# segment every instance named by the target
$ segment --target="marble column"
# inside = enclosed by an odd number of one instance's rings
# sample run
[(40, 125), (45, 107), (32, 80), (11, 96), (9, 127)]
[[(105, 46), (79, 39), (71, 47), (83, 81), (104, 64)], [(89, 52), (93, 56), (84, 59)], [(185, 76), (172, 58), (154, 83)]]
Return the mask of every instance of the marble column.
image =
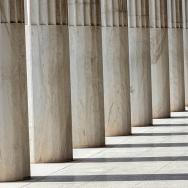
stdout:
[(183, 49), (184, 51), (183, 44), (183, 33), (182, 6), (182, 0), (168, 0), (168, 24), (169, 44), (169, 56), (170, 76), (170, 89), (171, 111), (184, 111), (185, 109), (185, 95), (184, 76), (184, 54)]
[(153, 114), (153, 118), (166, 118), (170, 117), (170, 90), (169, 67), (169, 58), (168, 37), (168, 33), (167, 4), (167, 0), (150, 0), (149, 8), (150, 12), (150, 41), (151, 57), (152, 79), (152, 98)]
[(149, 17), (149, 0), (128, 0), (128, 5), (129, 39), (129, 48), (130, 68), (130, 72), (131, 94), (131, 114), (132, 126), (147, 126), (152, 125), (152, 99), (151, 76), (151, 70), (150, 47), (150, 40)]
[(182, 0), (183, 14), (183, 33), (184, 41), (183, 39), (184, 43), (184, 71), (185, 81), (184, 79), (185, 83), (185, 106), (188, 106), (188, 1), (186, 0)]
[(28, 89), (29, 99), (29, 109), (31, 148), (31, 156), (32, 162), (38, 163), (47, 162), (63, 162), (72, 160), (72, 136), (71, 113), (70, 73), (69, 48), (68, 18), (68, 8), (66, 0), (28, 0), (27, 9), (27, 18), (28, 18), (26, 27), (27, 41), (27, 53), (28, 75), (28, 81), (29, 85)]
[(104, 146), (105, 142), (104, 119), (104, 110), (103, 87), (102, 51), (101, 19), (100, 6), (100, 0), (69, 0), (69, 21), (70, 43), (71, 76), (72, 105), (73, 138), (73, 145), (75, 148), (84, 147), (97, 147)]
[(28, 125), (27, 93), (26, 76), (26, 66), (25, 43), (24, 13), (24, 2), (21, 0), (14, 1), (0, 0), (0, 47), (1, 45), (0, 54), (0, 112), (1, 110), (0, 117), (0, 181), (16, 181), (25, 179), (30, 176), (29, 142)]
[(127, 4), (126, 0), (121, 1), (113, 0), (101, 0), (102, 26), (102, 39), (103, 43), (102, 47), (103, 53), (103, 66), (104, 88), (104, 96), (105, 118), (105, 130), (106, 136), (118, 136), (129, 135), (131, 132), (131, 120), (130, 97), (130, 88), (129, 67), (128, 30)]

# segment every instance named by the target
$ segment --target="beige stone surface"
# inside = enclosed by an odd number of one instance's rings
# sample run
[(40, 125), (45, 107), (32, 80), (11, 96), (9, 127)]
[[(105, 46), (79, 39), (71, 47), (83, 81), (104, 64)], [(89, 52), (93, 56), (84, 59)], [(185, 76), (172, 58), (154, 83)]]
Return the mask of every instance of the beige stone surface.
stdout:
[(158, 1), (154, 0), (150, 0), (149, 2), (150, 18), (150, 42), (151, 58), (152, 80), (152, 102), (153, 118), (161, 118), (170, 117), (170, 88), (169, 67), (169, 56), (168, 35), (168, 31), (167, 27), (168, 23), (167, 16), (167, 0)]
[(171, 103), (171, 111), (184, 111), (185, 109), (185, 94), (184, 75), (184, 64), (183, 45), (183, 32), (182, 28), (172, 28), (168, 30), (169, 34), (169, 52), (170, 72), (170, 83)]
[(152, 105), (151, 72), (150, 47), (149, 28), (129, 28), (129, 46), (130, 68), (130, 72), (131, 94), (131, 118), (132, 126), (147, 126), (152, 125)]
[(77, 148), (80, 147), (97, 147), (104, 146), (105, 142), (104, 113), (103, 79), (102, 54), (102, 40), (100, 12), (100, 0), (92, 1), (85, 1), (87, 2), (72, 0), (68, 2), (69, 12), (69, 26), (70, 50), (71, 72), (71, 83), (72, 113), (73, 135), (73, 146)]
[(0, 43), (2, 46), (0, 52), (0, 107), (1, 111), (0, 116), (0, 176), (0, 181), (11, 181), (20, 180), (30, 176), (29, 146), (28, 127), (27, 97), (26, 74), (25, 42), (24, 31), (24, 24), (4, 24), (0, 23)]
[(170, 91), (171, 107), (171, 111), (181, 111), (185, 110), (185, 94), (184, 73), (184, 58), (183, 37), (183, 21), (182, 4), (182, 0), (177, 0), (176, 2), (172, 0), (168, 0), (168, 24), (169, 44), (169, 55), (170, 75)]
[(103, 61), (104, 83), (104, 95), (105, 117), (106, 135), (108, 136), (129, 135), (131, 132), (131, 120), (130, 97), (130, 89), (129, 66), (128, 43), (128, 29), (125, 27), (102, 27), (103, 37)]
[(184, 44), (184, 75), (185, 73), (184, 77), (185, 75), (185, 105), (188, 106), (188, 41), (187, 43), (188, 39), (188, 29), (183, 29), (183, 34), (184, 40), (183, 38)]
[(188, 41), (187, 43), (188, 39), (188, 1), (186, 0), (182, 0), (182, 4), (183, 20), (183, 34), (184, 40), (183, 38), (184, 44), (184, 65), (185, 87), (185, 105), (188, 106)]
[(105, 119), (105, 130), (106, 136), (112, 136), (129, 135), (131, 132), (131, 120), (130, 97), (130, 88), (129, 65), (129, 57), (128, 36), (128, 32), (127, 23), (128, 19), (127, 14), (127, 5), (126, 1), (116, 1), (113, 5), (112, 1), (104, 0), (101, 2), (102, 24), (102, 38), (103, 44), (102, 48), (103, 54), (103, 67), (104, 89), (104, 97)]
[[(64, 1), (50, 1), (47, 4), (44, 0), (40, 1), (32, 0), (28, 2), (27, 8), (28, 19), (26, 27), (27, 41), (28, 84), (29, 104), (30, 135), (31, 151), (31, 158), (32, 162), (40, 163), (43, 162), (60, 162), (72, 160), (72, 133), (71, 110), (70, 70), (69, 47), (69, 38), (67, 22), (67, 7)], [(64, 7), (61, 10), (60, 7)]]
[(131, 94), (131, 116), (132, 126), (148, 126), (152, 124), (152, 98), (151, 77), (151, 70), (150, 47), (150, 40), (149, 17), (149, 1), (147, 0), (142, 1), (140, 0), (134, 1), (128, 0), (129, 36), (129, 48), (130, 68), (130, 72)]
[(28, 34), (30, 38), (27, 45), (28, 55), (28, 75), (29, 85), (28, 89), (29, 93), (29, 100), (31, 147), (31, 158), (33, 162), (60, 162), (70, 160), (72, 159), (72, 141), (71, 114), (70, 79), (70, 71), (68, 37), (68, 30), (67, 26), (61, 26), (47, 25), (41, 26), (33, 25), (31, 26), (26, 26)]
[[(0, 44), (1, 46), (0, 55), (0, 112), (1, 110), (0, 117), (0, 181), (13, 181), (22, 180), (30, 176), (29, 144), (28, 127), (28, 113), (27, 104), (26, 65), (25, 42), (25, 32), (23, 20), (23, 1), (20, 0), (16, 1), (12, 1), (0, 0)], [(15, 9), (18, 14), (13, 14)]]
[(151, 28), (150, 30), (151, 50), (151, 59), (152, 67), (151, 65), (152, 71), (152, 98), (153, 114), (153, 118), (161, 118), (170, 117), (170, 89), (169, 70), (169, 66), (168, 45), (168, 30), (166, 29), (158, 28), (160, 29), (155, 28)]
[(73, 141), (74, 147), (96, 147), (103, 146), (105, 142), (104, 127), (104, 110), (103, 89), (102, 56), (101, 31), (101, 27), (87, 26), (81, 27), (77, 26), (69, 27), (70, 37), (70, 46), (71, 74), (72, 108), (73, 137)]

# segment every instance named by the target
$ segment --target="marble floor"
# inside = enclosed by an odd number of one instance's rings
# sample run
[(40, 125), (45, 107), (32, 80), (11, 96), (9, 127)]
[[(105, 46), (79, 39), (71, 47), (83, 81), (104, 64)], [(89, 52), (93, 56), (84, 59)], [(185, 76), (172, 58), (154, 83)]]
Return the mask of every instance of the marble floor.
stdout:
[(112, 137), (106, 138), (107, 145), (105, 148), (85, 149), (80, 149), (74, 150), (75, 161), (73, 162), (61, 164), (34, 164), (31, 166), (32, 174), (32, 179), (27, 181), (12, 183), (0, 183), (0, 188), (18, 188), (22, 187), (31, 188), (112, 188), (118, 187), (119, 188), (186, 188), (188, 187), (188, 112), (183, 112), (179, 113), (173, 113), (171, 119), (154, 120), (154, 126), (138, 128), (133, 128), (133, 135), (125, 137)]

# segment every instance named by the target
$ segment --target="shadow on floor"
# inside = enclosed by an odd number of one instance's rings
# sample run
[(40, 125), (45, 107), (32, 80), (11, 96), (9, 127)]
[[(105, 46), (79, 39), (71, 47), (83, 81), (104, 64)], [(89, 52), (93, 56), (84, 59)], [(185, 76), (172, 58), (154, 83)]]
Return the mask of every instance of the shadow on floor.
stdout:
[(172, 124), (174, 123), (170, 124), (153, 124), (154, 127), (182, 127), (183, 125), (183, 127), (187, 126), (188, 128), (188, 122), (184, 124)]
[(32, 177), (32, 180), (30, 181), (34, 182), (35, 180), (38, 182), (96, 182), (109, 181), (107, 182), (114, 181), (162, 181), (171, 180), (175, 181), (179, 180), (188, 180), (188, 174), (135, 174), (131, 175), (83, 175), (59, 176), (45, 176), (47, 177), (38, 176)]
[(171, 116), (170, 120), (171, 119), (188, 119), (188, 116)]
[(105, 148), (145, 148), (152, 147), (150, 148), (157, 147), (188, 147), (188, 143), (146, 143), (142, 144), (116, 144), (106, 145)]
[(188, 132), (176, 132), (172, 133), (133, 133), (132, 136), (175, 136), (188, 135)]
[(138, 157), (122, 158), (80, 158), (74, 159), (74, 163), (97, 163), (114, 162), (118, 162), (116, 163), (121, 162), (151, 162), (156, 161), (154, 162), (165, 161), (188, 161), (188, 156), (166, 156), (164, 157)]

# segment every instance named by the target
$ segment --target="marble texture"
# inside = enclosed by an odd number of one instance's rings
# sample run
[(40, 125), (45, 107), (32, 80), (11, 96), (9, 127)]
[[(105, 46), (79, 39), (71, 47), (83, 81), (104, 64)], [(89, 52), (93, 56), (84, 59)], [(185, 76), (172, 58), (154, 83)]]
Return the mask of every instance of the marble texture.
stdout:
[(132, 126), (147, 126), (152, 125), (152, 98), (151, 77), (151, 69), (150, 46), (150, 40), (149, 17), (149, 1), (147, 0), (142, 1), (140, 0), (134, 1), (128, 0), (128, 5), (129, 39), (129, 48), (130, 70), (131, 96), (131, 118)]
[(160, 28), (151, 28), (150, 31), (151, 51), (151, 58), (152, 78), (152, 102), (153, 118), (165, 118), (170, 117), (170, 89), (169, 70), (169, 66), (168, 45), (168, 31), (165, 27), (164, 29)]
[(130, 89), (129, 66), (128, 42), (128, 29), (125, 27), (102, 27), (103, 39), (103, 62), (104, 84), (104, 96), (105, 118), (106, 136), (112, 136), (129, 135), (131, 132), (131, 120), (130, 97)]
[(152, 80), (152, 104), (153, 118), (161, 118), (170, 117), (170, 88), (169, 67), (169, 58), (168, 35), (168, 31), (167, 27), (168, 23), (167, 16), (167, 0), (162, 0), (158, 1), (154, 0), (150, 0), (149, 2), (150, 10), (150, 40), (151, 58)]
[(83, 1), (77, 1), (73, 0), (69, 2), (69, 26), (70, 48), (71, 76), (71, 83), (72, 113), (73, 135), (73, 145), (75, 148), (82, 147), (98, 147), (106, 145), (105, 144), (104, 111), (103, 80), (102, 53), (102, 41), (100, 13), (100, 0), (91, 1), (87, 1), (85, 4)]
[(152, 99), (151, 76), (151, 68), (150, 51), (150, 47), (149, 28), (129, 28), (129, 48), (130, 68), (130, 72), (131, 94), (131, 120), (132, 126), (147, 126), (152, 125)]
[(172, 0), (168, 0), (168, 25), (169, 45), (169, 55), (170, 75), (170, 91), (171, 107), (171, 111), (181, 111), (185, 110), (185, 97), (184, 66), (184, 61), (183, 34), (183, 21), (182, 4), (182, 0), (177, 0), (176, 3)]
[(4, 24), (0, 23), (0, 44), (3, 45), (0, 51), (0, 107), (1, 111), (0, 116), (0, 175), (0, 181), (12, 181), (21, 180), (29, 177), (30, 175), (29, 145), (28, 124), (27, 96), (26, 73), (25, 41), (24, 32), (24, 24)]
[[(101, 1), (102, 25), (102, 39), (103, 43), (102, 47), (103, 53), (103, 66), (104, 88), (104, 97), (105, 119), (105, 132), (106, 136), (112, 136), (129, 135), (131, 132), (131, 120), (130, 97), (130, 89), (129, 66), (129, 54), (128, 39), (127, 16), (126, 1), (116, 1), (116, 6), (110, 6), (112, 1), (105, 0)], [(117, 19), (109, 19), (113, 17)], [(119, 11), (113, 11), (117, 9)]]
[(29, 55), (28, 60), (28, 67), (29, 89), (29, 109), (30, 115), (31, 151), (31, 156), (32, 162), (60, 162), (70, 160), (72, 159), (71, 115), (70, 86), (70, 71), (68, 41), (68, 30), (67, 26), (51, 26), (47, 25), (41, 26), (26, 26), (28, 35), (30, 35), (30, 39), (27, 46)]
[(26, 24), (33, 25), (67, 25), (68, 21), (68, 1), (73, 1), (71, 0), (25, 0), (26, 6), (25, 4), (26, 14)]
[(71, 72), (72, 110), (73, 137), (73, 145), (75, 148), (82, 147), (95, 147), (104, 146), (105, 142), (104, 121), (104, 110), (103, 89), (102, 56), (101, 31), (101, 27), (87, 26), (82, 27), (76, 26), (69, 26), (70, 38), (70, 50)]
[(184, 64), (183, 45), (183, 32), (182, 28), (172, 28), (168, 30), (169, 34), (169, 52), (170, 72), (170, 80), (171, 106), (171, 111), (184, 111), (185, 109), (185, 94), (184, 75)]
[[(14, 181), (23, 180), (30, 177), (30, 169), (29, 146), (28, 121), (27, 96), (26, 60), (25, 43), (25, 32), (23, 18), (23, 1), (10, 1), (2, 0), (0, 3), (0, 44), (1, 46), (0, 55), (0, 112), (1, 110), (0, 117), (0, 181)], [(15, 7), (17, 14), (13, 16), (13, 10), (9, 7)]]
[(14, 1), (1, 0), (0, 3), (0, 23), (23, 23), (21, 24), (25, 23), (24, 16), (24, 11), (25, 1), (23, 0), (15, 0), (17, 1), (13, 0)]
[(127, 27), (128, 25), (127, 5), (127, 1), (119, 1), (111, 0), (113, 1), (106, 0), (102, 0), (100, 1), (101, 11), (101, 23), (102, 27)]
[(185, 84), (185, 105), (188, 106), (188, 42), (187, 44), (188, 38), (188, 13), (187, 15), (188, 11), (188, 4), (187, 0), (182, 0), (182, 4), (183, 20), (183, 35), (184, 41), (183, 39), (184, 43), (184, 68)]
[(188, 42), (187, 44), (188, 38), (188, 29), (183, 29), (183, 34), (184, 40), (183, 38), (184, 44), (184, 69), (185, 85), (185, 105), (188, 106)]
[(68, 17), (68, 21), (70, 26), (100, 26), (101, 24), (101, 0), (80, 0), (63, 0), (68, 2), (68, 12), (69, 16)]
[[(51, 7), (48, 10), (47, 14), (49, 14), (48, 19), (44, 22), (45, 15), (40, 15), (45, 13), (46, 7), (41, 5), (39, 1), (30, 1), (28, 7), (28, 21), (26, 26), (27, 42), (27, 53), (28, 79), (29, 109), (30, 131), (31, 155), (31, 161), (36, 163), (51, 162), (63, 162), (72, 160), (72, 133), (71, 110), (71, 101), (70, 78), (69, 40), (69, 33), (67, 24), (64, 22), (59, 23), (58, 15), (54, 16), (60, 11), (53, 9), (54, 5), (57, 9), (59, 5), (59, 1), (54, 1), (55, 4), (47, 4)], [(61, 19), (64, 19), (63, 8), (61, 12)], [(40, 10), (38, 18), (36, 10)]]

